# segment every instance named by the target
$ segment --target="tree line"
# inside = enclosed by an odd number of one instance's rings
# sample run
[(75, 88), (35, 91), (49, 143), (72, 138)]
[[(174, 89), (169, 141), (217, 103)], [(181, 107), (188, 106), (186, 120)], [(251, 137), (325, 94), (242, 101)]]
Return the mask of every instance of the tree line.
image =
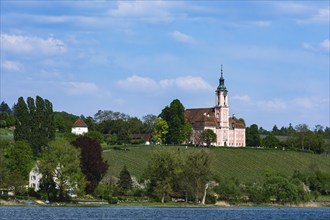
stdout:
[[(54, 127), (48, 127), (49, 131), (54, 130), (61, 133), (70, 133), (72, 125), (79, 117), (83, 118), (89, 128), (92, 137), (97, 139), (100, 143), (104, 142), (110, 145), (131, 144), (139, 144), (146, 141), (142, 139), (131, 139), (130, 134), (139, 134), (152, 133), (154, 143), (175, 144), (189, 143), (192, 128), (190, 124), (186, 122), (185, 115), (185, 108), (177, 98), (171, 102), (170, 105), (165, 107), (158, 116), (150, 114), (145, 116), (140, 119), (123, 113), (106, 110), (100, 110), (92, 117), (77, 116), (64, 112), (54, 112)], [(306, 124), (300, 124), (294, 127), (290, 123), (288, 127), (283, 126), (279, 129), (275, 124), (270, 132), (255, 124), (246, 127), (246, 145), (249, 147), (259, 147), (289, 149), (317, 153), (330, 152), (330, 128), (316, 125), (314, 129), (310, 129)], [(40, 103), (41, 99), (37, 98), (35, 108), (30, 97), (27, 101), (26, 107), (22, 106), (22, 100), (18, 100), (18, 102), (11, 110), (5, 102), (0, 105), (1, 123), (2, 125), (16, 125), (16, 118), (14, 114), (16, 107), (25, 111), (36, 111), (35, 115), (31, 114), (31, 118), (21, 120), (30, 120), (34, 123), (40, 123), (38, 120), (46, 121), (40, 113), (42, 109), (47, 107), (47, 99), (44, 104)], [(205, 130), (201, 135), (200, 140), (209, 144), (215, 141), (216, 137), (211, 131)], [(47, 138), (51, 138), (52, 133), (49, 133), (48, 137), (43, 137), (43, 141)], [(41, 149), (33, 149), (36, 154)], [(31, 142), (36, 138), (31, 137)], [(32, 146), (37, 145), (32, 143)]]
[(304, 124), (300, 124), (294, 127), (291, 124), (287, 127), (283, 127), (279, 130), (275, 124), (272, 131), (265, 131), (261, 126), (259, 129), (257, 124), (253, 124), (246, 128), (246, 145), (252, 147), (258, 147), (275, 148), (291, 150), (310, 152), (319, 154), (324, 153), (330, 153), (330, 130), (327, 126), (324, 130), (323, 127), (319, 125), (315, 126), (314, 130), (309, 129), (308, 125)]

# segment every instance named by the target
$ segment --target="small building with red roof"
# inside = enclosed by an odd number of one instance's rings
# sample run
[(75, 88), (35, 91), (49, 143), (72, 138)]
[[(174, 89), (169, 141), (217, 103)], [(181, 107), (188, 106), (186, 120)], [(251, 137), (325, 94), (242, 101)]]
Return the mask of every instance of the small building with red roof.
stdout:
[(86, 123), (85, 123), (83, 119), (79, 118), (80, 119), (76, 120), (72, 127), (71, 132), (72, 133), (78, 135), (83, 135), (83, 134), (88, 132), (88, 127)]

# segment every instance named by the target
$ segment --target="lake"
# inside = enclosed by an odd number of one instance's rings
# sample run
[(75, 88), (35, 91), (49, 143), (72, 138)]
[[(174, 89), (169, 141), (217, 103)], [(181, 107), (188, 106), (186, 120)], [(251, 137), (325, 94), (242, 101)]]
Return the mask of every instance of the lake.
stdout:
[(216, 207), (212, 208), (195, 208), (144, 207), (120, 207), (116, 206), (98, 207), (39, 207), (33, 206), (29, 207), (9, 206), (0, 206), (0, 219), (21, 219), (28, 220), (36, 219), (41, 220), (45, 219), (48, 220), (71, 219), (75, 220), (96, 219), (158, 219), (208, 219), (244, 219), (248, 220), (271, 219), (281, 220), (282, 219), (299, 220), (306, 219), (330, 220), (330, 208), (267, 208), (245, 207), (238, 207), (220, 208)]

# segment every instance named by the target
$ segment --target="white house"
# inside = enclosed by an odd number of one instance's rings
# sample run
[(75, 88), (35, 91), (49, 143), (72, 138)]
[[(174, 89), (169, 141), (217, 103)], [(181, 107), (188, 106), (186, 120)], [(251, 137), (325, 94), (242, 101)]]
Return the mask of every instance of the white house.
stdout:
[[(38, 163), (38, 161), (36, 164), (30, 172), (29, 175), (29, 188), (34, 188), (35, 193), (36, 192), (40, 190), (40, 182), (42, 178), (42, 175), (39, 170)], [(71, 197), (75, 197), (78, 195), (76, 194), (75, 193), (73, 187), (69, 187), (68, 195)], [(58, 182), (58, 180), (54, 175), (53, 179), (56, 185), (56, 189), (59, 189)], [(60, 167), (59, 165), (55, 171), (56, 173), (56, 170), (60, 169)]]
[(34, 188), (34, 191), (38, 191), (40, 188), (39, 186), (41, 178), (42, 178), (42, 174), (39, 171), (39, 167), (38, 169), (37, 163), (34, 168), (30, 171), (29, 176), (29, 186), (30, 188)]
[(86, 123), (85, 123), (83, 119), (80, 118), (73, 124), (72, 128), (71, 133), (78, 135), (83, 135), (83, 134), (88, 132), (88, 127)]

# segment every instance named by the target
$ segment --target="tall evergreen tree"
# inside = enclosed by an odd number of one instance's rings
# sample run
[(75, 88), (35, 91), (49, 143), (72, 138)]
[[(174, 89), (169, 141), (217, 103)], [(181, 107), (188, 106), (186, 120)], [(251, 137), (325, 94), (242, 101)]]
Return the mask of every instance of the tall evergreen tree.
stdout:
[(130, 189), (132, 188), (132, 181), (131, 176), (128, 170), (127, 169), (126, 164), (121, 171), (119, 177), (118, 185), (120, 189), (120, 191), (124, 194)]
[(12, 111), (6, 102), (2, 101), (0, 105), (0, 112), (4, 112), (8, 114), (9, 116), (12, 112)]
[(30, 128), (29, 111), (26, 103), (22, 96), (18, 100), (17, 104), (16, 104), (14, 109), (14, 113), (16, 117), (15, 127), (14, 134), (14, 139), (15, 141), (24, 140), (29, 141), (31, 132)]
[(27, 98), (27, 104), (22, 97), (19, 98), (14, 110), (15, 110), (16, 122), (15, 124), (16, 128), (14, 134), (14, 138), (17, 142), (17, 140), (24, 140), (28, 141), (32, 149), (34, 156), (36, 157), (40, 156), (42, 147), (45, 147), (49, 141), (54, 140), (55, 136), (54, 115), (51, 102), (43, 99), (39, 96), (37, 96), (35, 101), (30, 97)]

